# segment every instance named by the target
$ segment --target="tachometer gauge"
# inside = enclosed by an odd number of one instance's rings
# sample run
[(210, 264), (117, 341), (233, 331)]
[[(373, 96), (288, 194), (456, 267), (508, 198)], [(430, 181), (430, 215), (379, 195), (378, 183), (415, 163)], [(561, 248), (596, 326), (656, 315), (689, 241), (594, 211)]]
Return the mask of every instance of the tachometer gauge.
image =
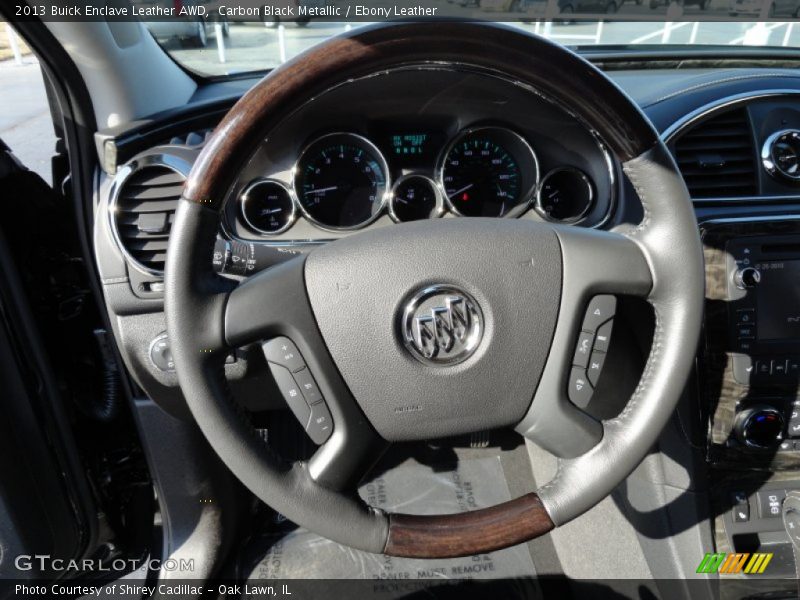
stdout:
[(379, 216), (387, 199), (390, 185), (388, 167), (383, 156), (375, 145), (365, 138), (351, 133), (337, 133), (320, 137), (304, 150), (297, 163), (294, 174), (294, 189), (302, 211), (307, 218), (323, 228), (336, 229), (354, 229), (368, 224)]
[(438, 187), (432, 180), (424, 176), (412, 174), (401, 178), (395, 183), (389, 205), (390, 214), (395, 221), (405, 222), (438, 217), (443, 211), (443, 204)]
[(588, 212), (594, 201), (594, 186), (588, 176), (579, 169), (572, 167), (562, 167), (549, 172), (543, 179), (536, 203), (537, 211), (549, 220), (560, 222), (573, 222), (578, 220)]
[(463, 216), (477, 216), (496, 217), (517, 216), (527, 208), (538, 181), (538, 161), (532, 148), (522, 137), (510, 130), (498, 127), (484, 127), (462, 131), (450, 144), (443, 155), (439, 171), (440, 179), (449, 206), (456, 213)]
[(295, 215), (295, 205), (290, 192), (283, 184), (273, 180), (261, 179), (252, 182), (247, 186), (240, 196), (242, 216), (249, 227), (258, 233), (271, 234), (276, 234), (284, 231), (290, 227), (294, 221)]

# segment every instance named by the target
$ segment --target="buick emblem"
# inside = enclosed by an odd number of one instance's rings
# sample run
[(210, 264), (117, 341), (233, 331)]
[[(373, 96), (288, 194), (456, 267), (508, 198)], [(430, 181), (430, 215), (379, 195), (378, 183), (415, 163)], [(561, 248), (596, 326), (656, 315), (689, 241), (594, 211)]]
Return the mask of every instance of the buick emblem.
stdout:
[(410, 299), (404, 307), (402, 318), (402, 335), (405, 345), (414, 357), (426, 364), (450, 365), (462, 362), (474, 352), (480, 343), (483, 333), (483, 317), (477, 302), (466, 293), (452, 286), (434, 285), (424, 289)]

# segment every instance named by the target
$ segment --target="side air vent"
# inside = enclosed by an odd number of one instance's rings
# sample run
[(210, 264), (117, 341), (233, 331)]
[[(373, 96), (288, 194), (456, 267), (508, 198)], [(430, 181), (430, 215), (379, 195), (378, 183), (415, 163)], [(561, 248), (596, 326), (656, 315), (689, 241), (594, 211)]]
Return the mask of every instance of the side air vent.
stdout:
[(151, 274), (163, 274), (170, 231), (185, 179), (184, 175), (164, 165), (156, 164), (135, 168), (121, 183), (114, 201), (112, 216), (113, 224), (119, 243), (127, 257), (145, 271)]
[(185, 135), (171, 138), (169, 142), (170, 145), (180, 145), (195, 148), (204, 145), (210, 136), (213, 130), (209, 128), (194, 132), (191, 132)]
[(722, 198), (748, 196), (757, 194), (757, 172), (754, 144), (747, 111), (743, 108), (727, 111), (701, 123), (683, 134), (674, 145), (676, 159), (692, 198)]

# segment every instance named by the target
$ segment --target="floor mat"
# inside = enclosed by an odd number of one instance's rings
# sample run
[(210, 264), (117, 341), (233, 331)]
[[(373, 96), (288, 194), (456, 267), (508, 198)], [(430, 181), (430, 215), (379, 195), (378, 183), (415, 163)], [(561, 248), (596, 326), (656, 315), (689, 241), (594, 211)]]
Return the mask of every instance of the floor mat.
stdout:
[[(351, 549), (300, 528), (282, 536), (266, 537), (258, 542), (265, 554), (252, 571), (249, 579), (370, 579), (375, 580), (531, 578), (535, 576), (534, 566), (527, 548), (524, 544), (507, 549), (477, 556), (453, 559), (410, 559), (382, 556)], [(362, 486), (358, 493), (371, 505), (389, 511), (417, 514), (446, 514), (487, 507), (510, 500), (510, 495), (499, 456), (458, 461), (457, 468), (439, 471), (434, 467), (415, 463), (401, 465)]]

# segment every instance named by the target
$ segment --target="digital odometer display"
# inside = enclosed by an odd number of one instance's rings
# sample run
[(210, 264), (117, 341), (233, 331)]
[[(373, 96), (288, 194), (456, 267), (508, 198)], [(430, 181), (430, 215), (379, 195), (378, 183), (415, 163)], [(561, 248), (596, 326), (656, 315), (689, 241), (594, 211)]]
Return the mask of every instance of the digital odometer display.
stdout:
[(396, 134), (391, 136), (391, 141), (392, 155), (403, 158), (408, 157), (417, 157), (424, 156), (430, 153), (429, 147), (431, 144), (431, 136), (427, 133), (409, 133), (405, 134)]
[(396, 170), (426, 168), (430, 165), (434, 164), (446, 140), (445, 135), (442, 131), (426, 123), (415, 124), (398, 127), (396, 123), (382, 123), (372, 127), (375, 140), (384, 152), (387, 160), (392, 168)]
[(311, 144), (302, 154), (295, 168), (294, 187), (300, 205), (307, 218), (322, 226), (335, 229), (350, 229), (366, 225), (379, 215), (386, 201), (389, 185), (387, 164), (381, 153), (371, 142), (355, 134), (343, 133), (323, 136)]
[(453, 211), (463, 216), (503, 217), (517, 215), (527, 206), (538, 179), (538, 166), (535, 155), (526, 141), (514, 132), (503, 128), (488, 127), (464, 131), (451, 144), (444, 157), (440, 174), (442, 187), (445, 191), (447, 202)]

